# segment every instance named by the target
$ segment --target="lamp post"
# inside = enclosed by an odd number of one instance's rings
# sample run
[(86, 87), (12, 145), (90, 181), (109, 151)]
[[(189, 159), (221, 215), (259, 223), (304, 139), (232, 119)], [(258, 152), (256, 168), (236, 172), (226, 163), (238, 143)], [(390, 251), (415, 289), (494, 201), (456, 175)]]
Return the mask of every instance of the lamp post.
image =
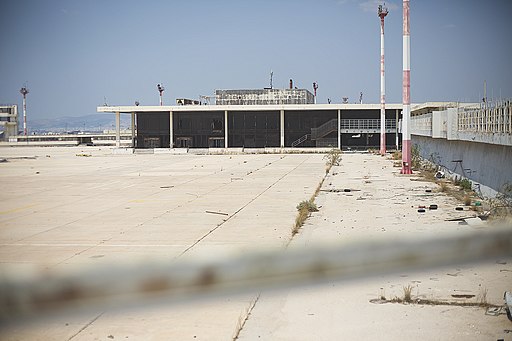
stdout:
[(26, 96), (29, 92), (29, 91), (26, 86), (23, 86), (20, 90), (21, 95), (22, 93), (23, 99), (23, 124), (24, 136), (27, 136), (27, 128), (26, 109)]

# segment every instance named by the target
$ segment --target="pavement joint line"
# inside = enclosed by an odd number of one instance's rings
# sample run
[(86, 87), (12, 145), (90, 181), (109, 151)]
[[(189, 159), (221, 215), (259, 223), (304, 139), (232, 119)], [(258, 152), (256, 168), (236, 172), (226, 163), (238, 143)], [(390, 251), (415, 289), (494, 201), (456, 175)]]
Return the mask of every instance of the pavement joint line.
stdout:
[[(230, 170), (236, 167), (236, 172), (241, 174), (242, 179), (246, 178), (255, 173), (280, 163), (276, 162), (284, 159), (289, 155), (276, 155), (276, 158), (268, 162), (261, 162), (261, 158), (265, 155), (261, 155), (256, 158), (251, 157), (245, 165), (241, 163), (206, 174), (202, 174), (192, 179), (173, 186), (183, 186), (189, 183), (217, 175), (223, 180), (227, 175), (227, 182), (223, 182), (215, 188), (205, 193), (196, 196), (187, 202), (179, 205), (136, 225), (129, 227), (122, 231), (126, 232), (142, 226), (149, 223), (153, 220), (163, 216), (198, 199), (204, 198), (221, 188), (226, 187), (232, 183), (229, 179)], [(183, 245), (165, 244), (107, 244), (118, 234), (112, 234), (110, 238), (104, 239), (96, 243), (68, 243), (49, 242), (29, 243), (17, 242), (0, 244), (0, 246), (23, 246), (46, 247), (56, 247), (77, 246), (83, 249), (75, 253), (68, 258), (54, 265), (54, 267), (67, 262), (71, 259), (95, 248), (100, 249), (104, 247), (134, 247), (139, 248), (160, 247), (164, 248)], [(236, 211), (230, 218), (241, 211), (277, 185), (287, 176), (295, 171), (312, 158), (309, 155), (303, 160), (293, 158), (294, 162), (289, 162), (285, 161), (284, 168), (285, 170), (292, 166), (291, 170), (287, 171), (269, 186), (258, 194), (245, 205)], [(87, 188), (84, 196), (79, 196), (75, 202), (82, 202), (91, 198), (92, 194), (86, 195), (92, 191), (108, 187), (113, 187), (121, 182), (119, 180), (98, 186)], [(78, 336), (83, 337), (81, 333), (96, 322), (105, 313), (101, 313), (85, 325), (67, 340), (71, 340)], [(74, 221), (63, 224), (21, 239), (18, 241), (22, 241), (46, 232), (59, 228), (64, 228), (77, 222), (84, 219), (84, 216)], [(242, 329), (247, 321), (258, 300), (259, 295), (252, 300), (246, 313), (245, 319), (242, 324)], [(187, 252), (215, 230), (221, 227), (226, 220), (217, 226), (211, 231), (187, 249), (183, 253)], [(128, 203), (124, 202), (121, 204), (91, 215), (99, 215), (107, 211), (122, 207)], [(143, 197), (148, 198), (158, 195), (163, 192), (161, 188), (157, 188), (157, 191)], [(282, 168), (278, 164), (275, 176), (282, 172)], [(139, 178), (142, 182), (137, 185), (143, 186), (151, 181), (145, 181)], [(55, 208), (62, 208), (67, 205), (56, 205)], [(250, 167), (246, 172), (243, 168), (248, 166)], [(122, 188), (137, 186), (133, 184)], [(72, 191), (69, 187), (66, 191)], [(32, 212), (27, 215), (37, 213)], [(131, 179), (137, 179), (137, 176)], [(294, 166), (297, 161), (300, 161)]]
[[(230, 182), (222, 184), (203, 194), (199, 195), (183, 204), (181, 204), (156, 216), (123, 231), (123, 232), (127, 232), (142, 226), (151, 221), (159, 218), (172, 211), (192, 202), (221, 188), (232, 183)], [(86, 248), (57, 263), (52, 266), (57, 266), (64, 263), (81, 254), (101, 245), (109, 245), (105, 243), (113, 239), (115, 235), (112, 235), (110, 238), (103, 240), (98, 243), (91, 245), (84, 245)], [(233, 216), (244, 208), (244, 206), (201, 238), (175, 258), (178, 258), (218, 228)], [(296, 166), (296, 167), (285, 174), (268, 188), (261, 193), (250, 202), (247, 205), (256, 199), (283, 178), (304, 163), (308, 159), (306, 159)], [(205, 177), (206, 175), (201, 176), (183, 183), (183, 184)], [(271, 162), (252, 172), (252, 173), (268, 166), (274, 162)], [(149, 197), (161, 192), (161, 190), (147, 196)], [(68, 225), (79, 220), (78, 220), (65, 224), (60, 227)], [(56, 227), (39, 233), (40, 234), (59, 227)], [(36, 234), (29, 237), (24, 238), (19, 241), (35, 236)], [(281, 160), (285, 158), (280, 158), (275, 161)], [(207, 176), (211, 176), (211, 174), (207, 175)], [(82, 246), (81, 244), (76, 246)], [(124, 204), (118, 206), (126, 205)], [(95, 214), (102, 213), (99, 212)]]
[(308, 160), (309, 160), (310, 156), (308, 156), (292, 169), (284, 174), (273, 183), (244, 205), (236, 211), (226, 219), (220, 223), (214, 228), (201, 237), (179, 254), (175, 259), (179, 258), (206, 238), (215, 231), (222, 226), (238, 213), (252, 203), (271, 188), (274, 186), (285, 177), (294, 171)]
[[(77, 222), (83, 218), (79, 218), (79, 219), (56, 226), (44, 231), (41, 231), (32, 235), (16, 240), (19, 242), (36, 236), (53, 230), (59, 228), (64, 227), (68, 225)], [(216, 174), (217, 173), (202, 175), (176, 185), (175, 187), (177, 187), (200, 179), (206, 177)], [(88, 216), (89, 217), (95, 216), (99, 214), (104, 213), (112, 209), (113, 208), (109, 208), (102, 211), (100, 211)], [(145, 198), (153, 196), (162, 192), (160, 188), (159, 190), (155, 192), (144, 197)], [(74, 203), (89, 200), (90, 200), (90, 197), (85, 197), (76, 201)], [(156, 218), (156, 217), (147, 221), (134, 227), (139, 227), (148, 222)], [(59, 207), (66, 206), (64, 205), (59, 205), (49, 208), (49, 210)], [(157, 217), (159, 217), (173, 210), (168, 210), (163, 214)], [(175, 209), (183, 206), (184, 205), (179, 205), (173, 209)], [(118, 207), (128, 204), (124, 203), (117, 206)], [(16, 219), (19, 217), (14, 217), (11, 219)], [(223, 187), (221, 186), (217, 187), (216, 189)], [(205, 193), (206, 194), (212, 193), (211, 192)], [(131, 230), (129, 229), (124, 232)], [(5, 221), (12, 220), (9, 219)], [(26, 214), (28, 215), (32, 213)]]
[[(203, 175), (197, 177), (184, 182), (178, 184), (173, 187), (174, 188), (202, 179), (220, 173), (227, 171), (240, 165), (241, 164), (235, 164), (225, 169), (214, 171), (214, 172)], [(145, 196), (141, 199), (137, 199), (130, 201), (132, 202), (145, 199), (158, 194), (162, 192), (161, 188), (160, 190)], [(204, 195), (211, 193), (211, 192), (220, 188), (225, 185), (230, 184), (228, 183), (227, 183), (213, 189), (213, 190), (203, 194)], [(187, 193), (185, 194), (193, 195), (197, 198), (202, 197), (192, 193)], [(180, 205), (175, 208), (183, 207), (182, 206), (184, 205)], [(274, 160), (278, 161), (282, 159), (283, 158), (281, 158)], [(266, 167), (268, 164), (264, 166), (259, 169)], [(259, 155), (257, 159), (262, 158)], [(191, 202), (190, 200), (187, 204)], [(272, 163), (275, 161), (270, 162)], [(260, 169), (255, 170), (256, 171)]]
[(66, 340), (69, 341), (71, 340), (80, 334), (83, 331), (91, 325), (97, 320), (105, 313), (103, 312), (102, 312), (94, 318), (81, 328), (78, 332), (74, 334)]
[[(63, 227), (71, 223), (78, 221), (79, 220), (74, 220), (76, 221), (69, 222), (65, 224), (60, 225), (44, 231), (39, 232), (35, 234), (19, 239), (18, 241), (21, 241), (39, 235), (37, 234), (45, 233), (54, 229), (57, 228)], [(180, 184), (175, 185), (175, 187), (186, 184), (199, 179), (216, 174), (218, 171), (211, 174), (203, 175), (197, 177), (184, 182)], [(90, 200), (90, 196), (85, 196), (85, 197), (75, 200), (75, 204), (86, 200)], [(45, 209), (48, 210), (55, 209), (55, 208), (64, 206), (66, 205), (58, 205)], [(149, 197), (161, 193), (161, 191), (157, 191), (145, 197)], [(111, 209), (110, 208), (103, 211), (97, 212), (91, 216), (103, 213)], [(3, 221), (4, 223), (14, 219), (20, 218), (19, 217), (14, 217), (10, 219)], [(20, 197), (30, 197), (30, 193)], [(29, 213), (21, 216), (24, 217), (33, 213)], [(97, 186), (90, 188), (91, 189), (97, 189)], [(230, 168), (236, 167), (238, 165), (234, 165)], [(100, 185), (101, 188), (107, 185)], [(114, 181), (114, 183), (119, 183), (119, 181)], [(72, 186), (64, 186), (67, 187), (72, 188)], [(66, 176), (71, 178), (71, 175)], [(110, 185), (113, 183), (111, 182), (108, 184)], [(115, 169), (112, 166), (111, 169)], [(31, 205), (36, 206), (37, 204)], [(3, 213), (5, 212), (0, 212), (0, 214)], [(7, 211), (9, 213), (13, 213), (8, 211)], [(23, 208), (29, 208), (28, 207)], [(117, 168), (119, 167), (114, 167)]]
[[(75, 253), (69, 257), (53, 265), (48, 266), (49, 268), (51, 267), (55, 267), (64, 263), (65, 263), (75, 257), (81, 255), (81, 254), (90, 250), (104, 243), (105, 241), (104, 239), (96, 244), (85, 248), (80, 251)], [(112, 239), (113, 237), (109, 238)]]
[[(212, 233), (219, 228), (232, 217), (249, 205), (266, 192), (280, 181), (307, 161), (310, 157), (309, 156), (301, 162), (295, 167), (291, 170), (286, 173), (282, 176), (276, 181), (250, 201), (221, 223), (202, 237), (176, 257), (176, 259), (180, 257), (188, 251), (195, 246)], [(240, 326), (237, 329), (234, 336), (233, 335), (233, 340), (237, 340), (241, 332), (248, 321), (251, 314), (259, 300), (261, 293), (258, 293), (253, 300), (250, 305), (243, 320), (240, 322)], [(270, 162), (261, 168), (264, 168), (272, 164), (274, 162)], [(323, 183), (327, 175), (326, 173), (320, 182)], [(286, 246), (287, 248), (293, 237), (292, 237)], [(276, 161), (284, 159), (283, 157)], [(252, 172), (249, 174), (248, 175), (252, 174)]]
[(238, 326), (234, 336), (233, 337), (233, 341), (238, 340), (241, 333), (250, 316), (256, 305), (262, 293), (258, 293), (255, 297), (250, 303), (245, 315), (244, 319), (240, 321), (239, 322), (240, 325)]

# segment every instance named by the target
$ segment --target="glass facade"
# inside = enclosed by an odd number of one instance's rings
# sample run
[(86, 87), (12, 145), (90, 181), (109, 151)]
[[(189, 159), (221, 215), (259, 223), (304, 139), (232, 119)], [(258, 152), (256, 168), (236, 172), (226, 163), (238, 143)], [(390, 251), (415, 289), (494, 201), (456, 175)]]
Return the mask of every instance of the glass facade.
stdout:
[(194, 112), (180, 112), (173, 112), (174, 146), (180, 148), (184, 147), (199, 148), (224, 147), (224, 111)]
[(170, 138), (169, 133), (170, 121), (170, 117), (169, 113), (156, 112), (150, 113), (146, 113), (136, 114), (136, 121), (137, 128), (136, 147), (139, 148), (169, 148), (170, 144), (169, 142)]
[(230, 147), (262, 148), (265, 147), (280, 147), (280, 111), (266, 111), (262, 112), (252, 111), (230, 111), (228, 115), (229, 126), (228, 127), (228, 138)]

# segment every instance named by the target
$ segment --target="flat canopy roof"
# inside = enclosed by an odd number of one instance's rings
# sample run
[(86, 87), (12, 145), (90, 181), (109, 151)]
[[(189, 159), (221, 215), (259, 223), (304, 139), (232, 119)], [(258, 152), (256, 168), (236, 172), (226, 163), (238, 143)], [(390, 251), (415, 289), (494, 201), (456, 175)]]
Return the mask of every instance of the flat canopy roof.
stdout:
[(427, 102), (425, 103), (413, 105), (411, 109), (411, 113), (416, 116), (416, 115), (420, 115), (433, 112), (434, 111), (440, 111), (445, 110), (448, 108), (478, 108), (480, 103), (472, 103), (450, 102)]
[[(380, 110), (380, 104), (288, 104), (286, 105), (189, 105), (157, 106), (101, 106), (97, 107), (97, 112), (104, 112), (113, 113), (117, 112), (128, 113), (135, 112), (139, 113), (148, 112), (187, 112), (226, 111), (278, 111), (282, 110), (293, 111), (335, 110)], [(391, 103), (386, 105), (386, 109), (397, 110), (402, 110), (402, 104)]]

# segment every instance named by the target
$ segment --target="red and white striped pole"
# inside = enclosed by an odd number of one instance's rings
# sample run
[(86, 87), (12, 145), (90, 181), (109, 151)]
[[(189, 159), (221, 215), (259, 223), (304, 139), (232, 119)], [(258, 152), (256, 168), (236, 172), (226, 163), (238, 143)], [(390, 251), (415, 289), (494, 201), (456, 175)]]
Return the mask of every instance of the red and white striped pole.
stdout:
[(381, 92), (380, 101), (381, 105), (380, 116), (381, 121), (380, 126), (380, 154), (385, 156), (386, 152), (386, 147), (385, 124), (385, 68), (384, 63), (385, 59), (384, 50), (384, 19), (388, 12), (387, 8), (379, 4), (378, 11), (378, 16), (380, 17), (381, 25), (381, 55), (380, 70), (381, 78), (380, 76), (381, 84)]
[(402, 117), (403, 115), (402, 124), (402, 167), (401, 174), (412, 174), (411, 163), (411, 145), (410, 122), (410, 20), (409, 22), (410, 15), (409, 11), (410, 5), (409, 0), (403, 0), (403, 108)]

